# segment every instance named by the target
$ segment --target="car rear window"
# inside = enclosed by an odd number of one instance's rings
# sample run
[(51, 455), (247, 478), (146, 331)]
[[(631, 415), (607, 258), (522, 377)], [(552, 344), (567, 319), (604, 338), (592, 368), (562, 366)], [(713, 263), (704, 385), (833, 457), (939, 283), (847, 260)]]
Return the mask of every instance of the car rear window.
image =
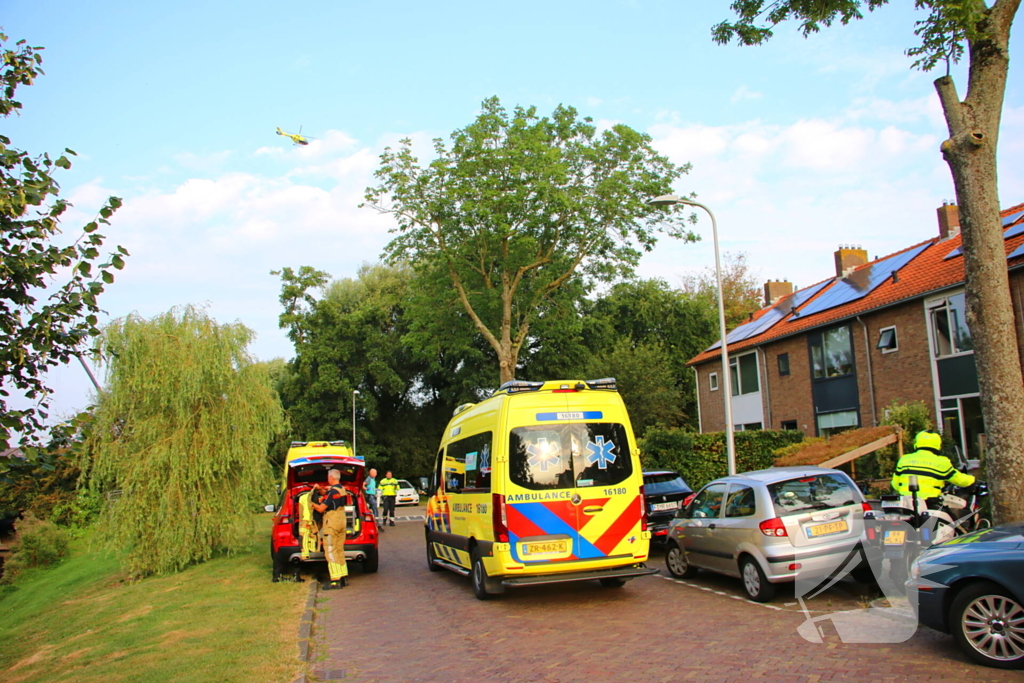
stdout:
[(314, 483), (327, 481), (327, 473), (332, 469), (339, 469), (341, 483), (353, 483), (357, 481), (358, 475), (362, 468), (354, 465), (330, 464), (318, 463), (293, 467), (292, 477), (294, 483)]
[(630, 450), (624, 425), (616, 423), (587, 423), (583, 424), (547, 424), (515, 428), (510, 432), (509, 463), (511, 479), (516, 485), (533, 490), (615, 485), (625, 481), (633, 472)]
[(692, 492), (692, 490), (682, 478), (678, 474), (672, 473), (644, 475), (645, 494), (650, 495), (656, 495), (681, 492), (686, 493)]
[(807, 512), (813, 510), (821, 510), (856, 504), (861, 498), (848, 478), (838, 473), (809, 475), (768, 485), (768, 490), (777, 516), (782, 517)]
[(405, 480), (398, 480), (398, 484), (400, 489), (410, 489), (414, 488), (411, 483)]

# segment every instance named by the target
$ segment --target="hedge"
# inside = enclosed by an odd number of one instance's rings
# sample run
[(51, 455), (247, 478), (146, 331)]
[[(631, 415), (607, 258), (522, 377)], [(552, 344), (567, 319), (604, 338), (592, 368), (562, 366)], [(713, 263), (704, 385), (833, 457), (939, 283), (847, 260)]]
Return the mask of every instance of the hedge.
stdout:
[[(677, 471), (695, 491), (711, 480), (727, 475), (727, 458), (724, 432), (699, 433), (678, 429), (649, 427), (640, 443), (641, 457), (645, 469), (667, 469)], [(775, 459), (774, 450), (802, 441), (805, 435), (799, 430), (753, 430), (735, 432), (736, 460), (737, 472), (745, 472), (773, 467)]]

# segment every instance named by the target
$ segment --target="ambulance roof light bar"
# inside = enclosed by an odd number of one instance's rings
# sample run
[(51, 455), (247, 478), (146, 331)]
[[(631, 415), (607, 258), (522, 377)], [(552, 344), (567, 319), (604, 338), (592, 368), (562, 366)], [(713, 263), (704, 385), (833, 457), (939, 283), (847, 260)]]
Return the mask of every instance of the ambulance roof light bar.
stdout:
[(593, 380), (586, 380), (586, 385), (593, 390), (608, 390), (617, 391), (617, 386), (616, 379), (613, 377), (604, 378)]
[(307, 446), (312, 447), (323, 447), (334, 446), (332, 447), (348, 446), (347, 442), (343, 440), (337, 440), (328, 442), (324, 441), (314, 441), (310, 442), (304, 441), (294, 441), (290, 442), (290, 447), (294, 448)]
[(511, 380), (503, 384), (498, 388), (497, 392), (505, 391), (509, 394), (519, 393), (529, 391), (538, 391), (544, 386), (545, 382), (534, 382), (519, 380)]

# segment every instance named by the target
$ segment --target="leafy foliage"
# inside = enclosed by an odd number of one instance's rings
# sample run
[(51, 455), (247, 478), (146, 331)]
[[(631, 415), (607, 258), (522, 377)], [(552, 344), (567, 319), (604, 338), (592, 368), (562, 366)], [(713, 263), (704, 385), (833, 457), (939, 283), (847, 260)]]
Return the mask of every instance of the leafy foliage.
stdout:
[(195, 308), (185, 307), (146, 320), (136, 315), (114, 321), (103, 332), (99, 346), (109, 363), (108, 388), (100, 397), (88, 443), (90, 456), (84, 465), (91, 487), (102, 492), (120, 492), (101, 516), (102, 527), (111, 546), (125, 552), (127, 569), (136, 575), (177, 571), (192, 563), (206, 560), (219, 550), (234, 550), (245, 544), (255, 510), (270, 497), (272, 476), (266, 457), (267, 446), (284, 428), (284, 415), (265, 366), (254, 364), (246, 349), (254, 333), (238, 323), (220, 325)]
[[(741, 323), (746, 322), (749, 316), (763, 307), (762, 293), (758, 277), (748, 265), (746, 252), (724, 254), (722, 262), (722, 289), (727, 329), (732, 329)], [(687, 275), (681, 278), (681, 288), (683, 292), (703, 302), (715, 311), (716, 333), (717, 339), (717, 304), (718, 288), (714, 267), (708, 267), (701, 273)]]
[[(70, 169), (71, 149), (53, 160), (48, 154), (34, 157), (11, 146), (11, 139), (0, 134), (0, 322), (0, 451), (8, 448), (14, 435), (19, 435), (31, 460), (37, 455), (30, 448), (48, 416), (49, 390), (46, 384), (46, 368), (68, 362), (85, 339), (97, 334), (98, 297), (114, 279), (113, 270), (122, 269), (127, 251), (120, 246), (106, 261), (97, 265), (105, 238), (97, 231), (121, 204), (121, 200), (111, 196), (95, 220), (86, 225), (75, 242), (61, 247), (55, 241), (60, 232), (59, 220), (71, 204), (59, 197), (59, 186), (52, 174), (58, 169)], [(30, 85), (42, 73), (40, 49), (19, 41), (13, 49), (4, 47), (0, 73), (3, 93), (0, 97), (0, 116), (19, 112), (23, 105), (15, 99), (17, 87)], [(23, 410), (8, 410), (7, 401), (11, 387), (36, 404)], [(0, 32), (0, 45), (8, 39)]]
[(18, 574), (28, 568), (48, 566), (59, 562), (67, 553), (70, 537), (67, 531), (59, 527), (53, 522), (39, 519), (29, 513), (17, 524), (18, 536), (11, 556), (3, 565), (3, 583), (12, 583)]
[(533, 325), (569, 303), (558, 295), (566, 284), (609, 280), (631, 274), (642, 252), (652, 249), (660, 231), (685, 240), (695, 239), (680, 215), (669, 215), (646, 204), (648, 198), (670, 192), (672, 183), (688, 170), (655, 153), (648, 137), (620, 123), (599, 134), (589, 118), (579, 119), (575, 108), (558, 106), (550, 117), (540, 117), (534, 107), (505, 110), (496, 96), (483, 102), (481, 113), (472, 124), (453, 133), (450, 149), (441, 139), (434, 140), (434, 160), (423, 166), (413, 154), (411, 140), (403, 139), (397, 151), (387, 147), (376, 175), (381, 184), (366, 190), (366, 205), (394, 216), (398, 224), (385, 253), (392, 263), (404, 261), (426, 275), (421, 284), (438, 288), (435, 300), (457, 302), (498, 358), (501, 382), (514, 378), (520, 352), (529, 339)]
[[(292, 438), (300, 440), (351, 440), (353, 390), (361, 391), (356, 403), (357, 451), (371, 463), (410, 476), (429, 473), (435, 448), (453, 407), (476, 392), (479, 363), (465, 361), (483, 356), (478, 349), (465, 350), (464, 340), (436, 339), (426, 335), (415, 337), (408, 308), (422, 305), (426, 316), (431, 308), (428, 301), (421, 301), (412, 269), (401, 265), (363, 265), (356, 278), (331, 282), (328, 274), (306, 268), (281, 270), (283, 314), (279, 320), (295, 343), (296, 354), (280, 381), (280, 392), (293, 424)], [(457, 388), (468, 382), (470, 389)]]
[[(642, 459), (645, 469), (662, 468), (677, 471), (694, 490), (715, 479), (726, 475), (728, 470), (725, 437), (724, 432), (696, 433), (679, 429), (668, 429), (652, 427), (647, 432), (640, 446)], [(753, 430), (737, 432), (735, 436), (737, 472), (745, 472), (768, 468), (774, 465), (775, 457), (774, 452), (778, 449), (803, 440), (803, 433), (796, 430), (789, 431)]]
[[(705, 349), (718, 335), (716, 300), (674, 289), (662, 280), (653, 279), (618, 283), (605, 295), (587, 304), (584, 310), (583, 341), (593, 358), (585, 374), (616, 376), (636, 427), (640, 425), (640, 431), (651, 423), (670, 427), (696, 423), (696, 393), (693, 372), (685, 365), (687, 360)], [(649, 410), (634, 405), (641, 397), (633, 395), (635, 390), (661, 395)], [(644, 360), (630, 357), (626, 347), (636, 349)]]

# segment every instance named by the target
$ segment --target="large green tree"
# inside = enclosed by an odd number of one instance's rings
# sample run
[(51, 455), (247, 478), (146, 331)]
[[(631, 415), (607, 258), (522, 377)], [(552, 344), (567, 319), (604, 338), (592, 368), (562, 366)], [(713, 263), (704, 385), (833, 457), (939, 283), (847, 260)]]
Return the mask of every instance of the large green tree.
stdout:
[[(121, 204), (120, 199), (111, 196), (95, 220), (83, 227), (77, 239), (60, 241), (60, 218), (71, 205), (59, 195), (60, 187), (53, 175), (56, 170), (70, 168), (71, 149), (54, 159), (47, 154), (35, 156), (12, 147), (10, 138), (0, 135), (0, 340), (0, 451), (8, 448), (16, 437), (32, 458), (35, 449), (31, 447), (45, 431), (50, 393), (46, 373), (49, 368), (69, 362), (87, 338), (98, 334), (98, 297), (114, 278), (113, 270), (122, 268), (125, 250), (121, 247), (100, 264), (104, 236), (97, 231)], [(22, 40), (13, 47), (0, 47), (0, 117), (21, 113), (22, 104), (15, 99), (18, 87), (31, 85), (42, 72), (40, 47), (29, 47)], [(32, 404), (20, 410), (9, 410), (7, 402), (12, 389)], [(0, 462), (0, 480), (4, 479), (10, 463)], [(0, 33), (0, 46), (8, 42), (7, 36)]]
[(265, 365), (256, 364), (246, 349), (254, 333), (239, 323), (219, 324), (197, 308), (183, 307), (147, 320), (134, 314), (107, 325), (97, 345), (108, 363), (107, 383), (95, 411), (95, 422), (86, 446), (89, 459), (83, 462), (91, 487), (113, 497), (102, 518), (103, 527), (112, 546), (125, 553), (126, 568), (134, 575), (171, 572), (210, 558), (216, 552), (247, 547), (255, 512), (272, 494), (272, 474), (267, 458), (267, 447), (284, 428), (284, 415)]
[[(588, 371), (621, 377), (620, 388), (629, 409), (641, 426), (639, 431), (652, 424), (696, 426), (696, 392), (693, 371), (686, 367), (686, 362), (709, 346), (718, 336), (717, 299), (672, 288), (662, 279), (650, 279), (619, 283), (602, 296), (585, 304), (583, 340), (593, 361), (588, 364)], [(649, 364), (651, 368), (648, 377), (639, 377), (643, 364)], [(628, 349), (635, 350), (636, 357), (630, 359)], [(643, 397), (629, 395), (642, 392), (649, 396)], [(653, 395), (660, 397), (655, 403), (650, 402)]]
[(434, 141), (433, 160), (422, 165), (414, 155), (410, 139), (403, 140), (397, 150), (385, 149), (376, 176), (380, 184), (366, 190), (366, 205), (393, 216), (397, 224), (385, 254), (392, 262), (407, 261), (424, 274), (423, 286), (440, 285), (461, 304), (469, 323), (486, 341), (497, 358), (501, 383), (515, 378), (521, 350), (530, 341), (533, 324), (569, 302), (559, 295), (563, 287), (578, 280), (607, 281), (632, 273), (643, 251), (652, 249), (660, 231), (688, 241), (695, 238), (681, 215), (664, 218), (664, 213), (647, 204), (649, 198), (671, 191), (673, 183), (690, 168), (676, 166), (652, 149), (649, 137), (619, 123), (600, 133), (589, 118), (580, 118), (573, 107), (558, 106), (550, 117), (540, 117), (534, 107), (506, 110), (496, 97), (485, 100), (476, 121), (452, 134), (450, 148), (440, 138)]
[[(925, 17), (915, 25), (920, 44), (907, 50), (916, 60), (913, 66), (928, 70), (945, 63), (948, 72), (934, 81), (950, 135), (941, 145), (940, 150), (951, 171), (960, 212), (966, 280), (967, 319), (974, 339), (982, 408), (988, 436), (987, 464), (993, 492), (993, 516), (997, 523), (1024, 519), (1024, 374), (1021, 367), (1006, 264), (997, 185), (997, 145), (1009, 65), (1009, 33), (1021, 0), (914, 0)], [(735, 0), (731, 5), (737, 20), (722, 22), (713, 29), (714, 40), (724, 44), (735, 38), (743, 45), (758, 45), (771, 37), (773, 27), (788, 20), (798, 21), (805, 36), (837, 21), (843, 24), (863, 17), (862, 9), (876, 10), (889, 0)], [(958, 61), (966, 54), (968, 58), (968, 80), (966, 96), (961, 100), (947, 65)]]
[(390, 467), (404, 476), (428, 474), (439, 438), (455, 404), (476, 399), (473, 369), (480, 364), (458, 361), (467, 357), (461, 341), (453, 346), (413, 339), (408, 308), (418, 302), (413, 271), (406, 266), (364, 265), (355, 277), (331, 281), (329, 274), (306, 267), (281, 270), (283, 313), (280, 320), (294, 342), (296, 354), (280, 383), (282, 398), (293, 423), (292, 437), (299, 440), (351, 439), (354, 389), (360, 392), (356, 402), (357, 451), (373, 464)]

